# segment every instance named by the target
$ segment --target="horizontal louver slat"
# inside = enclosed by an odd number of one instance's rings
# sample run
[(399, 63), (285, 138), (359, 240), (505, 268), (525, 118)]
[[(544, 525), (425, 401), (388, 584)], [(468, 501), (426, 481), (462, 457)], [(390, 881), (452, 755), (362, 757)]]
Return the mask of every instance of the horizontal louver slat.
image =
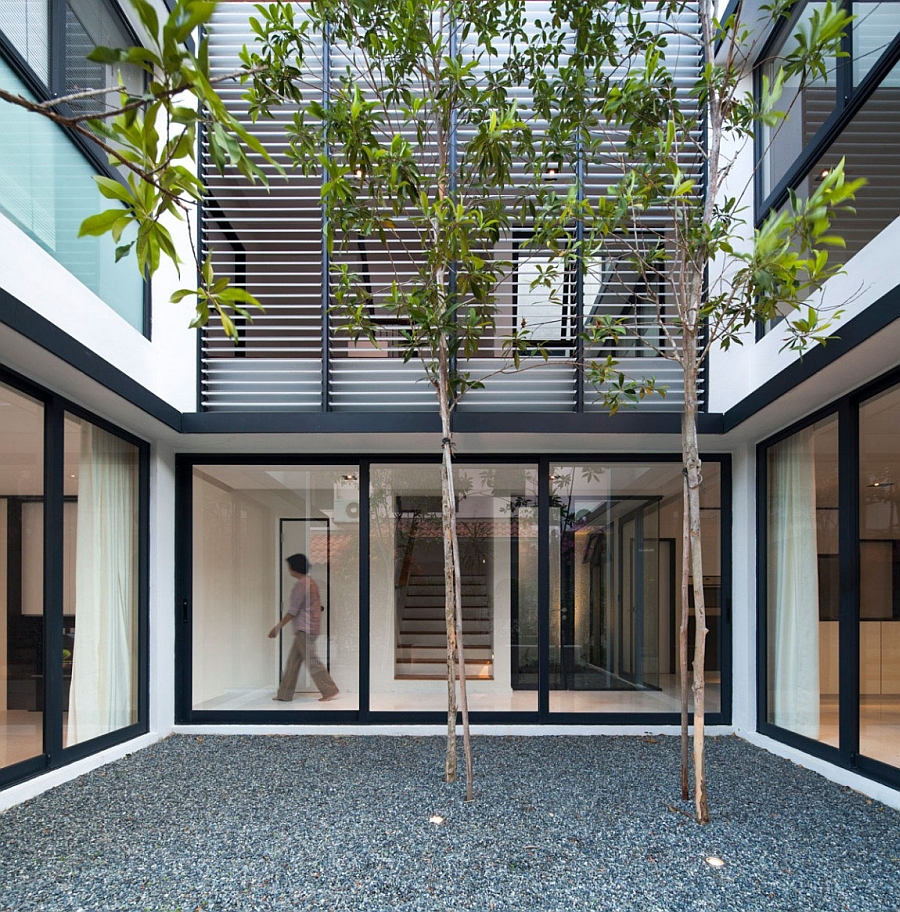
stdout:
[[(402, 324), (378, 306), (393, 282), (414, 283), (425, 260), (428, 240), (409, 219), (396, 219), (395, 249), (387, 252), (371, 241), (337, 238), (334, 260), (368, 281), (378, 322), (377, 343), (351, 343), (335, 313), (324, 333), (326, 299), (323, 274), (321, 180), (290, 171), (283, 128), (292, 112), (282, 112), (274, 119), (251, 123), (241, 87), (236, 81), (221, 84), (220, 97), (287, 169), (286, 177), (259, 158), (254, 158), (269, 176), (269, 188), (251, 183), (231, 169), (221, 176), (214, 170), (206, 143), (202, 147), (202, 170), (211, 193), (201, 215), (203, 238), (218, 274), (228, 275), (260, 299), (266, 310), (238, 323), (240, 341), (237, 346), (212, 324), (202, 336), (203, 407), (210, 410), (279, 409), (318, 410), (326, 406), (339, 411), (393, 409), (434, 410), (436, 397), (417, 361), (402, 361)], [(586, 357), (605, 357), (606, 353), (669, 382), (669, 399), (645, 399), (640, 408), (677, 408), (681, 397), (681, 379), (672, 363), (653, 357), (649, 344), (665, 351), (669, 343), (652, 332), (657, 315), (637, 289), (639, 278), (622, 266), (627, 249), (608, 247), (584, 278), (584, 307), (573, 298), (574, 278), (563, 277), (563, 309), (526, 288), (527, 260), (540, 254), (526, 249), (527, 224), (484, 254), (516, 264), (497, 289), (497, 330), (481, 344), (478, 357), (459, 365), (476, 376), (491, 374), (483, 390), (472, 390), (462, 407), (474, 410), (573, 410), (577, 404), (577, 369), (564, 359), (575, 355), (575, 334), (582, 318), (589, 320), (592, 314), (629, 314), (642, 328), (612, 349), (602, 345), (584, 353)], [(208, 32), (214, 77), (238, 70), (240, 49), (254, 40), (247, 20), (255, 13), (253, 3), (232, 2), (218, 6)], [(549, 363), (518, 374), (494, 375), (502, 366), (503, 338), (525, 319), (551, 352)], [(696, 31), (696, 13), (689, 7), (669, 27), (675, 81), (684, 98), (700, 63), (692, 33)], [(322, 98), (327, 80), (336, 92), (343, 72), (358, 65), (356, 50), (333, 46), (331, 73), (324, 73), (322, 47), (309, 59), (305, 83)], [(584, 164), (584, 194), (599, 195), (623, 173), (621, 141)], [(681, 167), (689, 174), (700, 177), (699, 134), (685, 136)], [(639, 229), (654, 238), (664, 237), (670, 218), (664, 211), (650, 211)], [(528, 91), (522, 86), (514, 93), (538, 138), (546, 127), (535, 119)], [(575, 164), (564, 161), (552, 179), (562, 192), (577, 179)], [(435, 139), (426, 137), (420, 151), (422, 162), (437, 161)], [(413, 142), (416, 135), (390, 111), (396, 132)], [(462, 122), (458, 129), (461, 156), (474, 125)], [(528, 2), (533, 19), (547, 13), (547, 3)], [(511, 193), (530, 179), (520, 166)], [(586, 390), (584, 408), (590, 410), (596, 397)], [(327, 390), (323, 390), (323, 365), (327, 357)]]

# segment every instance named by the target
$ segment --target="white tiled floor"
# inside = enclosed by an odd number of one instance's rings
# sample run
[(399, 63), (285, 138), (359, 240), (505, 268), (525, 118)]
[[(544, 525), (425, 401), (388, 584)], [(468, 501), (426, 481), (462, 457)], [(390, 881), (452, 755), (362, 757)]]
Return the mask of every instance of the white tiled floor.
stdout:
[(9, 710), (0, 712), (0, 765), (7, 766), (33, 757), (42, 753), (43, 733), (43, 713), (23, 710)]
[[(894, 696), (872, 696), (863, 698), (860, 711), (860, 754), (895, 767), (900, 767), (900, 699)], [(823, 698), (821, 705), (820, 726), (820, 741), (838, 747), (838, 708), (836, 698)]]
[[(660, 712), (679, 712), (680, 697), (675, 676), (665, 676), (661, 690), (629, 691), (552, 691), (550, 697), (550, 711), (559, 713)], [(342, 692), (337, 698), (326, 703), (318, 702), (318, 693), (298, 694), (292, 703), (272, 701), (273, 692), (269, 690), (238, 691), (234, 690), (194, 706), (198, 710), (264, 710), (287, 711), (354, 710), (358, 708), (357, 695)], [(516, 691), (497, 688), (492, 691), (473, 681), (468, 692), (469, 709), (473, 712), (537, 712), (537, 691)], [(439, 686), (408, 693), (373, 693), (370, 697), (370, 709), (379, 712), (443, 712), (446, 708), (446, 692)], [(718, 711), (720, 704), (720, 688), (716, 681), (707, 684), (707, 709), (711, 712)]]

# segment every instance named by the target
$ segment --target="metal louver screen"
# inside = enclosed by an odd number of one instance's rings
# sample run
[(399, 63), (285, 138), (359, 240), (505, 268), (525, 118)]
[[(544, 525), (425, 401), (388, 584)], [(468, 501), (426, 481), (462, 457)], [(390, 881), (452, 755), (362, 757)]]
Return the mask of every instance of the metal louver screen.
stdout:
[[(211, 324), (202, 337), (202, 407), (207, 410), (302, 410), (311, 411), (434, 410), (435, 396), (416, 361), (403, 362), (398, 343), (403, 326), (378, 306), (393, 280), (411, 280), (424, 259), (424, 240), (413, 225), (397, 220), (394, 250), (350, 237), (334, 258), (366, 281), (379, 327), (378, 344), (352, 343), (335, 315), (325, 318), (329, 302), (323, 264), (320, 181), (290, 172), (282, 178), (271, 169), (269, 189), (254, 185), (235, 173), (218, 176), (204, 148), (202, 168), (211, 195), (202, 212), (203, 239), (219, 274), (228, 274), (262, 301), (266, 310), (241, 327), (238, 346)], [(579, 322), (595, 313), (642, 315), (638, 278), (625, 269), (623, 250), (610, 246), (578, 281), (563, 275), (562, 304), (551, 304), (530, 293), (529, 268), (540, 252), (525, 252), (528, 226), (523, 224), (486, 254), (513, 264), (497, 291), (497, 328), (492, 337), (484, 339), (477, 357), (459, 366), (477, 376), (492, 374), (482, 389), (470, 391), (460, 410), (572, 411), (578, 407), (579, 372), (571, 364)], [(657, 308), (646, 310), (647, 331), (620, 342), (613, 353), (623, 366), (651, 374), (668, 387), (667, 399), (649, 398), (640, 403), (643, 410), (680, 409), (682, 382), (672, 363), (652, 355), (663, 340), (652, 336)], [(253, 42), (247, 19), (255, 11), (251, 3), (231, 2), (219, 5), (210, 28), (210, 57), (216, 76), (237, 70), (240, 47)], [(501, 355), (502, 340), (524, 319), (552, 346), (551, 362), (517, 373), (496, 374), (504, 365)], [(685, 95), (699, 65), (694, 11), (688, 8), (671, 28), (667, 58)], [(584, 194), (596, 196), (621, 175), (621, 144), (610, 134), (614, 152), (608, 159), (585, 162), (581, 173), (571, 161), (551, 176), (562, 190), (582, 176)], [(309, 79), (323, 88), (357, 66), (354, 49), (331, 47), (331, 71), (325, 76), (323, 52), (309, 62)], [(251, 127), (268, 148), (285, 163), (284, 112), (277, 121), (261, 121)], [(220, 91), (228, 106), (249, 122), (239, 85), (226, 82)], [(699, 135), (687, 142), (683, 171), (700, 177)], [(517, 92), (520, 112), (539, 136), (543, 126), (535, 121), (527, 89)], [(650, 212), (640, 230), (664, 239), (666, 228), (662, 214)], [(473, 127), (463, 122), (458, 132), (461, 155)], [(582, 408), (597, 409), (599, 397), (585, 390)], [(538, 18), (548, 7), (537, 1), (528, 5)], [(607, 348), (582, 354), (606, 358)]]
[[(264, 304), (264, 313), (254, 312), (251, 322), (241, 327), (238, 345), (226, 337), (220, 327), (211, 324), (202, 335), (203, 406), (210, 410), (319, 410), (322, 406), (323, 333), (322, 225), (319, 181), (290, 172), (285, 152), (288, 144), (283, 129), (292, 112), (283, 112), (274, 120), (261, 120), (251, 126), (241, 86), (235, 82), (223, 83), (219, 93), (231, 111), (241, 118), (288, 173), (283, 177), (270, 165), (260, 162), (269, 177), (269, 188), (252, 183), (231, 169), (220, 177), (203, 146), (203, 171), (210, 197), (202, 212), (203, 239), (217, 274), (232, 276), (235, 284), (247, 289)], [(255, 11), (250, 3), (222, 3), (209, 27), (211, 75), (218, 76), (238, 71), (240, 49), (253, 41), (247, 20)], [(321, 62), (310, 61), (309, 82), (322, 81)]]

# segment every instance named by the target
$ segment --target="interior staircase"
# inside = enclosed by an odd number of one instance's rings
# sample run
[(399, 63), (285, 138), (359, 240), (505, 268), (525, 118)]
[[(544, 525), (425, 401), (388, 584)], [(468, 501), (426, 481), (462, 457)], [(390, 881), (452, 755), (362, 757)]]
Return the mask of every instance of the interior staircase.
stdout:
[[(395, 653), (395, 679), (442, 680), (446, 678), (446, 631), (443, 576), (412, 573), (402, 591), (398, 590), (398, 623)], [(462, 578), (463, 638), (467, 680), (493, 680), (492, 621), (485, 577), (463, 573)]]

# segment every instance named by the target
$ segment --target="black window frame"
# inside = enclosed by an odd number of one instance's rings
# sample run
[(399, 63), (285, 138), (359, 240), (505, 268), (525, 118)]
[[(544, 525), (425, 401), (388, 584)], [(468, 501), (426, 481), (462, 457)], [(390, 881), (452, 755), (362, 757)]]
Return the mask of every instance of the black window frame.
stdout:
[[(175, 456), (175, 724), (202, 725), (238, 724), (253, 726), (293, 724), (330, 725), (439, 725), (446, 721), (446, 713), (427, 711), (374, 711), (369, 708), (370, 665), (369, 486), (371, 467), (386, 464), (438, 464), (441, 456), (424, 453), (384, 453), (373, 456), (354, 451), (309, 454), (181, 452)], [(359, 466), (360, 522), (359, 595), (359, 704), (356, 710), (194, 710), (192, 702), (193, 623), (193, 472), (196, 465), (327, 465), (352, 463)], [(526, 464), (538, 470), (539, 529), (537, 585), (539, 593), (538, 631), (541, 662), (538, 710), (517, 712), (491, 711), (471, 713), (472, 724), (577, 725), (678, 725), (678, 712), (627, 712), (589, 713), (551, 712), (549, 708), (550, 596), (550, 466), (556, 464), (623, 464), (680, 463), (678, 453), (602, 452), (519, 453), (500, 455), (496, 452), (457, 457), (453, 465)], [(732, 456), (724, 452), (702, 453), (704, 460), (720, 465), (720, 505), (721, 627), (718, 650), (721, 691), (719, 711), (706, 713), (706, 725), (731, 725), (733, 696), (732, 543)]]
[[(44, 409), (44, 516), (43, 569), (44, 587), (43, 638), (43, 666), (45, 670), (43, 713), (43, 751), (34, 757), (0, 768), (0, 789), (7, 787), (67, 766), (76, 761), (129, 741), (149, 732), (149, 578), (150, 452), (150, 444), (70, 401), (26, 379), (4, 367), (0, 367), (0, 382), (14, 390), (41, 403)], [(63, 640), (67, 622), (63, 612), (62, 573), (48, 556), (63, 553), (63, 504), (67, 499), (63, 492), (64, 458), (64, 423), (67, 415), (83, 419), (136, 447), (138, 454), (138, 470), (137, 679), (137, 720), (129, 725), (68, 747), (62, 744), (63, 710)]]
[[(47, 0), (48, 10), (48, 66), (49, 82), (44, 82), (19, 52), (13, 43), (0, 27), (0, 55), (23, 82), (38, 101), (47, 101), (65, 94), (66, 56), (66, 14), (67, 0)], [(61, 127), (69, 139), (99, 175), (122, 181), (122, 176), (110, 164), (99, 148), (84, 136), (65, 127)], [(150, 277), (144, 276), (143, 287), (141, 333), (146, 339), (151, 339), (152, 321), (152, 295)], [(140, 43), (133, 28), (114, 0), (102, 0), (105, 7), (115, 16), (119, 25), (132, 43), (136, 45)]]
[[(900, 370), (896, 369), (847, 394), (760, 442), (756, 454), (757, 474), (757, 670), (757, 731), (761, 734), (842, 768), (895, 788), (900, 787), (900, 768), (860, 754), (860, 611), (859, 448), (860, 444), (859, 417), (862, 406), (873, 397), (900, 384)], [(768, 669), (769, 665), (768, 644), (768, 455), (770, 447), (832, 415), (838, 419), (838, 498), (840, 514), (838, 556), (840, 586), (839, 607), (839, 640), (838, 748), (802, 735), (769, 722)]]
[[(754, 227), (758, 229), (770, 213), (779, 209), (788, 201), (789, 192), (796, 189), (808, 176), (817, 163), (840, 137), (893, 68), (900, 62), (900, 32), (895, 36), (857, 87), (853, 87), (853, 22), (841, 42), (842, 51), (847, 55), (837, 60), (834, 110), (767, 195), (763, 195), (762, 165), (765, 153), (762, 131), (757, 130), (754, 136), (754, 184), (753, 197), (755, 218)], [(779, 52), (784, 41), (789, 38), (795, 26), (796, 14), (813, 0), (799, 0), (792, 8), (789, 16), (773, 29), (763, 46), (753, 73), (753, 97), (760, 99), (762, 91), (762, 62)], [(755, 337), (759, 342), (780, 320), (768, 322), (757, 321)], [(838, 0), (852, 14), (854, 0)], [(895, 3), (899, 0), (885, 0)]]

